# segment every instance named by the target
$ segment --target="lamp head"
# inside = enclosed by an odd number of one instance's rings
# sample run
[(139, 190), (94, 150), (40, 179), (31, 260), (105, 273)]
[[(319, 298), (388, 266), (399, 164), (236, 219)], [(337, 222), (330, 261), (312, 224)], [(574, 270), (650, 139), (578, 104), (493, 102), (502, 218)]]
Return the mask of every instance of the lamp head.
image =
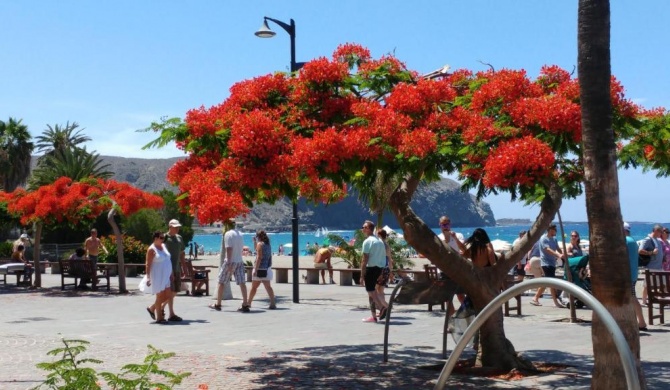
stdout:
[(255, 33), (256, 36), (262, 38), (270, 38), (275, 37), (276, 33), (270, 29), (266, 20), (265, 19), (261, 27)]

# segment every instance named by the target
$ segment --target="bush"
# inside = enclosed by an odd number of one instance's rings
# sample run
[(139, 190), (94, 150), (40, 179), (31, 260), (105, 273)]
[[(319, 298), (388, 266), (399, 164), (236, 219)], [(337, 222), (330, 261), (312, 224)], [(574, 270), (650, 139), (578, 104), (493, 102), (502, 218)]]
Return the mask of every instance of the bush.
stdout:
[[(98, 376), (103, 377), (110, 389), (121, 390), (148, 389), (172, 389), (192, 373), (187, 372), (176, 374), (158, 368), (158, 362), (174, 356), (174, 353), (165, 353), (148, 344), (149, 352), (145, 358), (143, 364), (127, 364), (123, 366), (120, 374), (115, 374), (108, 372), (97, 373), (95, 369), (83, 366), (89, 364), (99, 364), (103, 362), (96, 359), (78, 357), (86, 350), (89, 342), (82, 340), (71, 340), (61, 339), (65, 347), (52, 350), (46, 354), (53, 356), (61, 356), (60, 360), (36, 364), (38, 368), (50, 372), (44, 382), (33, 389), (37, 390), (42, 388), (53, 389), (101, 389)], [(158, 382), (157, 380), (167, 380), (167, 383)]]
[(0, 257), (11, 257), (12, 253), (13, 246), (13, 242), (9, 241), (3, 241), (5, 242), (0, 242)]
[(143, 209), (126, 218), (122, 224), (124, 233), (130, 236), (138, 238), (142, 242), (147, 245), (150, 245), (153, 241), (153, 233), (156, 231), (166, 231), (166, 224), (161, 215), (157, 210), (149, 209)]
[[(145, 263), (148, 246), (135, 238), (127, 235), (123, 235), (124, 262), (127, 264), (141, 264)], [(100, 237), (103, 246), (107, 249), (108, 253), (100, 252), (99, 262), (106, 263), (117, 263), (117, 249), (115, 236)]]

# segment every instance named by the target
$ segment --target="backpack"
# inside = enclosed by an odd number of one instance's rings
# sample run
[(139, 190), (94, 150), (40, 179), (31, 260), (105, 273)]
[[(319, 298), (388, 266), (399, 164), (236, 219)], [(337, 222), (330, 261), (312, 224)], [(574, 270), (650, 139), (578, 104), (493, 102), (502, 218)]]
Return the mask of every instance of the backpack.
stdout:
[[(654, 249), (656, 246), (655, 240), (650, 237), (646, 237), (648, 238), (645, 238), (642, 244), (642, 249), (646, 251), (650, 251)], [(638, 266), (641, 267), (645, 267), (650, 263), (652, 259), (652, 255), (645, 255), (639, 254), (638, 257)], [(651, 246), (647, 244), (651, 242)]]

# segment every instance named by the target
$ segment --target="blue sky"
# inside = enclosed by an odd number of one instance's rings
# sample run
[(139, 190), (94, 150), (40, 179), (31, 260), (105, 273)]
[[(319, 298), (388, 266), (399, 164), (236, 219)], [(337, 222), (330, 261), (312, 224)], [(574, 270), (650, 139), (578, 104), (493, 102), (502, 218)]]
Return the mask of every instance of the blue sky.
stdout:
[[(319, 2), (315, 1), (141, 1), (7, 0), (0, 2), (2, 21), (0, 75), (3, 91), (0, 95), (0, 118), (21, 118), (35, 137), (49, 125), (76, 121), (93, 140), (86, 147), (103, 155), (150, 158), (181, 156), (177, 148), (143, 151), (139, 148), (153, 138), (153, 134), (135, 132), (161, 117), (183, 116), (190, 108), (215, 105), (227, 97), (229, 87), (237, 81), (289, 68), (289, 36), (276, 25), (270, 25), (278, 34), (270, 40), (254, 37), (265, 15), (288, 22), (292, 17), (297, 24), (296, 55), (298, 62), (329, 55), (340, 43), (355, 42), (367, 46), (375, 57), (392, 52), (410, 67), (424, 74), (448, 64), (453, 68), (485, 69), (487, 62), (497, 68), (522, 68), (535, 77), (543, 64), (555, 64), (570, 70), (577, 66), (577, 1), (492, 0), (412, 2), (391, 0)], [(612, 71), (624, 84), (628, 96), (647, 107), (670, 106), (670, 63), (666, 49), (670, 30), (670, 3), (666, 0), (612, 1)], [(622, 212), (627, 221), (669, 220), (663, 205), (670, 190), (670, 179), (657, 179), (653, 173), (621, 171), (620, 178)], [(539, 208), (510, 202), (508, 194), (487, 198), (497, 218), (535, 218)], [(584, 198), (564, 202), (561, 212), (564, 220), (586, 221)]]

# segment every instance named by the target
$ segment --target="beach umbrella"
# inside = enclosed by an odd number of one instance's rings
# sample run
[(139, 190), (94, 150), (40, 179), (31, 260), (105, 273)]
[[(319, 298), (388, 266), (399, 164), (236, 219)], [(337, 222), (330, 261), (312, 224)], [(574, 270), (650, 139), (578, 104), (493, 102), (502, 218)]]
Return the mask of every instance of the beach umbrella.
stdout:
[(283, 247), (286, 248), (292, 248), (292, 243), (286, 243), (288, 244), (284, 244)]
[(503, 240), (497, 239), (491, 241), (494, 250), (498, 252), (506, 252), (511, 250), (512, 249), (512, 245), (508, 242)]

